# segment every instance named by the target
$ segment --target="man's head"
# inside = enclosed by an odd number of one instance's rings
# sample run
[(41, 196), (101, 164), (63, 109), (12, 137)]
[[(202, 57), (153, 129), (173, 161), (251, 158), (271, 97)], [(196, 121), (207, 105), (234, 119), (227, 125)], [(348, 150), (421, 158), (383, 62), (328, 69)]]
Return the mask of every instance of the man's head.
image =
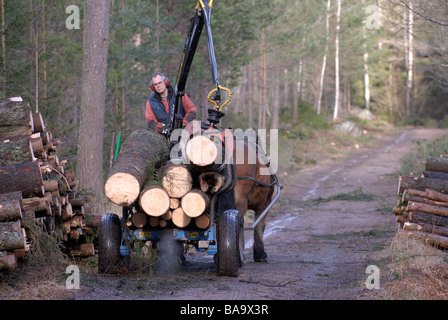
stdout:
[(167, 87), (170, 86), (170, 82), (169, 81), (163, 74), (159, 73), (156, 73), (152, 76), (151, 81), (151, 89), (156, 92), (164, 96), (164, 92), (166, 96), (167, 91)]

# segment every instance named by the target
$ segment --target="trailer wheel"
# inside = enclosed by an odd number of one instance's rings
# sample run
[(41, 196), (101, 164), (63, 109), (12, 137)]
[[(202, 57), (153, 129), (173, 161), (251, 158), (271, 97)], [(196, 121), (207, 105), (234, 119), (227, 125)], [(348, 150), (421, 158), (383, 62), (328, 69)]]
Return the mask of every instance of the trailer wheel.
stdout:
[(244, 236), (243, 219), (240, 213), (236, 210), (231, 209), (225, 211), (219, 215), (217, 229), (217, 240), (218, 244), (217, 263), (217, 274), (220, 276), (226, 276), (237, 277), (239, 273), (239, 267), (242, 266), (243, 261), (244, 241)]
[(120, 218), (115, 214), (107, 213), (102, 216), (99, 228), (99, 238), (98, 247), (99, 251), (98, 264), (98, 269), (99, 273), (114, 273), (119, 270), (122, 261), (120, 253), (121, 235), (121, 229)]

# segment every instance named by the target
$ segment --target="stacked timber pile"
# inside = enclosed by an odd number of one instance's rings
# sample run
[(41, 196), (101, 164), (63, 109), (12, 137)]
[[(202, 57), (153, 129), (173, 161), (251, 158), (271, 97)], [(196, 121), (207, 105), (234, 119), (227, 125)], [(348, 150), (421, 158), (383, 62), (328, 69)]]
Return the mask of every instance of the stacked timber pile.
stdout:
[(0, 100), (0, 268), (12, 270), (17, 267), (17, 259), (21, 258), (27, 252), (32, 239), (28, 229), (33, 224), (39, 225), (43, 232), (54, 234), (62, 240), (66, 245), (68, 252), (78, 255), (94, 255), (94, 245), (86, 242), (86, 235), (93, 235), (100, 220), (90, 214), (82, 199), (78, 198), (74, 189), (75, 185), (75, 176), (73, 170), (66, 170), (67, 160), (60, 160), (56, 154), (60, 140), (52, 136), (51, 132), (46, 129), (42, 115), (38, 112), (32, 112), (29, 105), (20, 98)]
[(448, 248), (448, 158), (444, 157), (428, 157), (427, 160), (425, 170), (419, 177), (409, 176), (400, 176), (398, 188), (399, 199), (397, 205), (394, 209), (400, 232), (406, 232), (410, 236), (424, 240), (427, 243), (434, 246), (444, 248)]
[(105, 195), (109, 200), (118, 205), (132, 208), (132, 214), (126, 224), (138, 228), (149, 226), (155, 228), (175, 227), (180, 228), (193, 227), (203, 229), (208, 228), (211, 222), (210, 209), (211, 195), (219, 190), (223, 183), (223, 178), (217, 171), (219, 166), (215, 163), (219, 155), (217, 144), (207, 137), (203, 136), (194, 137), (186, 143), (184, 161), (172, 161), (168, 159), (169, 154), (168, 143), (163, 136), (151, 130), (142, 129), (132, 132), (123, 144), (115, 162), (112, 167), (104, 188)]

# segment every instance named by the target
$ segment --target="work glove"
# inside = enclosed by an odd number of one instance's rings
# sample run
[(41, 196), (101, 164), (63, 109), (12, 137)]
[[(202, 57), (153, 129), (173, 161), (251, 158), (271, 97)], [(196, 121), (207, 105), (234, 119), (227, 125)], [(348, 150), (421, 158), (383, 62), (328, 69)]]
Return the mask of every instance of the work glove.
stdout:
[(162, 134), (166, 136), (168, 136), (170, 133), (170, 129), (168, 125), (164, 124), (163, 123), (161, 130), (161, 134)]

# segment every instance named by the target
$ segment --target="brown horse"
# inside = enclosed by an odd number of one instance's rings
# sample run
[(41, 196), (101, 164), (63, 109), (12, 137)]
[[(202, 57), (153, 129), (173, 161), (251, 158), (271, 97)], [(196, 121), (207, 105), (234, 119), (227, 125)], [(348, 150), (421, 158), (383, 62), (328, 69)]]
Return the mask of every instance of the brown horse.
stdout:
[[(235, 207), (243, 216), (249, 208), (255, 211), (255, 221), (261, 215), (271, 202), (271, 200), (274, 190), (273, 175), (261, 175), (260, 169), (267, 166), (265, 161), (260, 161), (259, 155), (256, 152), (262, 150), (246, 141), (236, 141), (235, 146), (238, 153), (244, 151), (244, 162), (237, 158), (237, 162), (236, 167), (237, 171), (238, 181), (234, 189), (234, 199)], [(264, 249), (263, 235), (266, 225), (266, 214), (256, 226), (254, 230), (254, 240), (253, 253), (254, 261), (259, 262), (267, 262), (267, 255)]]

